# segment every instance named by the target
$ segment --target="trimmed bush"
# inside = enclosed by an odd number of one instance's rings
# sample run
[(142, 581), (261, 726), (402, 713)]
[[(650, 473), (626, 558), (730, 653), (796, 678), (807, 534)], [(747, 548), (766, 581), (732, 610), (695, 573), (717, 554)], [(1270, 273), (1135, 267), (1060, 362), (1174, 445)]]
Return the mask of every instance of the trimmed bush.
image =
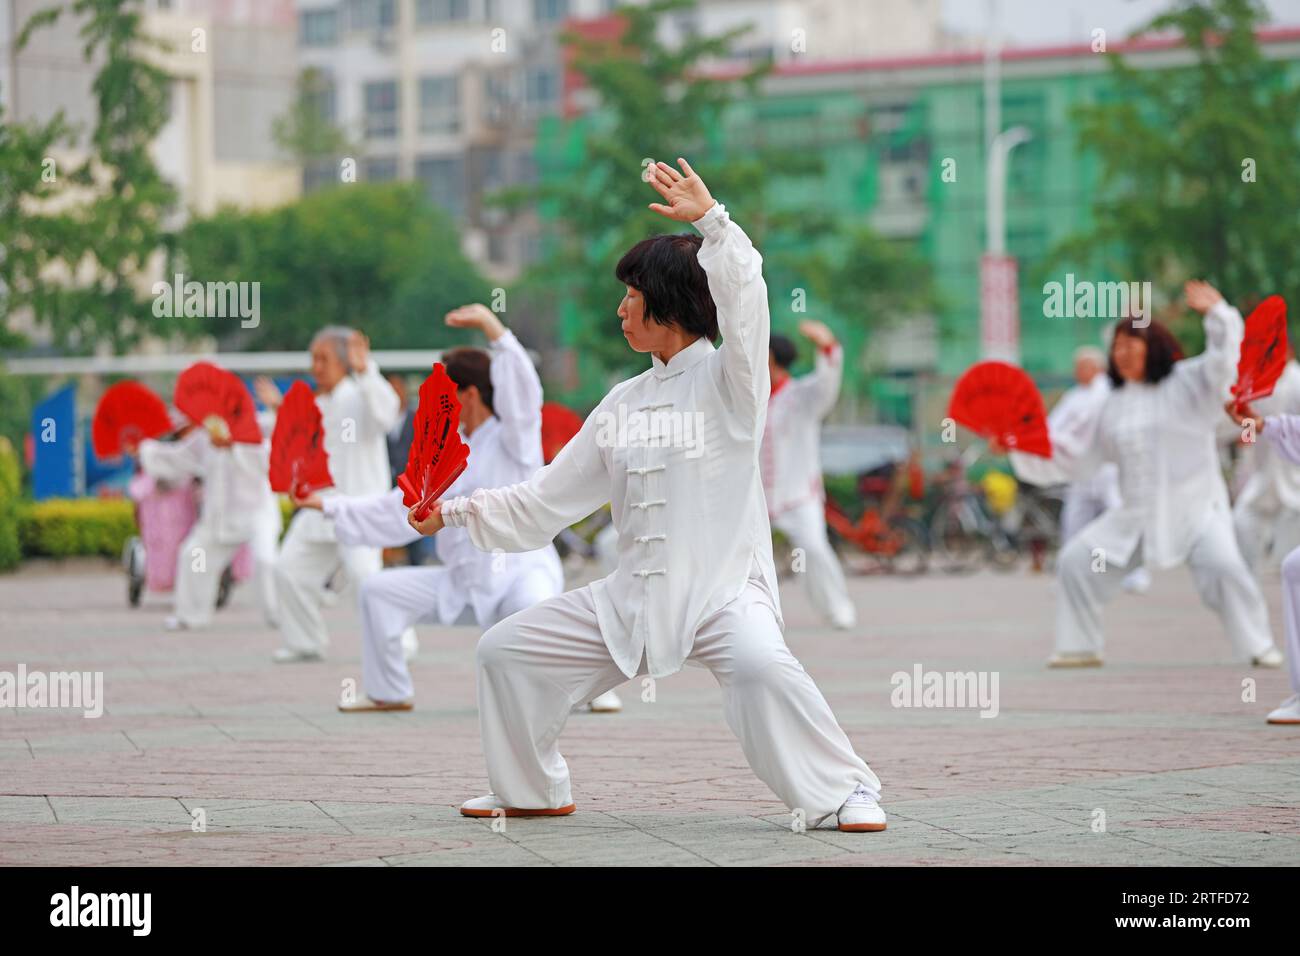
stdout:
[(11, 442), (6, 438), (0, 435), (0, 571), (11, 570), (17, 566), (21, 557), (19, 522), (20, 509), (21, 473), (18, 457)]
[(20, 513), (19, 529), (23, 555), (61, 558), (77, 556), (93, 556), (118, 557), (122, 552), (125, 542), (136, 533), (133, 502), (126, 499), (55, 499), (25, 504)]

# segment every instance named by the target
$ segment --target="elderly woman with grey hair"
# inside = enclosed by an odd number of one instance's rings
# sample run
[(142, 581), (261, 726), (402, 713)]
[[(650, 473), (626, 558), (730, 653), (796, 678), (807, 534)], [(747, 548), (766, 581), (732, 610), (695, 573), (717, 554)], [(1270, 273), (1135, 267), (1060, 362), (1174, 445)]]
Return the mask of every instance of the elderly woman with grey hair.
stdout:
[[(310, 345), (311, 362), (334, 487), (323, 492), (357, 496), (382, 494), (391, 487), (386, 435), (400, 417), (400, 399), (371, 356), (368, 341), (358, 330), (332, 325), (317, 332)], [(322, 659), (329, 637), (321, 612), (325, 584), (341, 567), (349, 590), (383, 567), (380, 548), (341, 545), (336, 539), (332, 521), (317, 510), (298, 510), (282, 543), (274, 574), (280, 603), (280, 627), (284, 643), (273, 658), (280, 663)]]

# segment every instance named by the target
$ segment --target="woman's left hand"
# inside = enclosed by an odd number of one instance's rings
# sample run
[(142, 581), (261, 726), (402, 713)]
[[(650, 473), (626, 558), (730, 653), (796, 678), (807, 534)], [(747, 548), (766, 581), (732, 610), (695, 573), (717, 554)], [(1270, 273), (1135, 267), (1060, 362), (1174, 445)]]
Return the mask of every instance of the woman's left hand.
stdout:
[(433, 535), (445, 527), (441, 513), (441, 501), (437, 501), (433, 505), (428, 516), (421, 521), (417, 521), (415, 517), (415, 505), (408, 512), (408, 522), (413, 529), (425, 536)]
[(665, 200), (667, 204), (655, 203), (649, 204), (650, 209), (673, 220), (683, 222), (696, 222), (716, 203), (703, 182), (684, 158), (677, 158), (683, 172), (678, 171), (666, 163), (660, 162), (649, 168), (647, 180)]

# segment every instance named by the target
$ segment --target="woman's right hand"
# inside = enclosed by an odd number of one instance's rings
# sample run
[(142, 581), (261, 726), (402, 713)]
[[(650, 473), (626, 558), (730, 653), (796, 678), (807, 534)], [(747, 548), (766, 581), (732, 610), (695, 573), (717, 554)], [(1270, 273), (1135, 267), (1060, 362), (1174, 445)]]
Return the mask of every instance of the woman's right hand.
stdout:
[(418, 505), (412, 506), (408, 513), (408, 524), (422, 535), (427, 536), (435, 534), (445, 526), (441, 513), (442, 501), (437, 501), (432, 505), (429, 515), (419, 522), (415, 517), (415, 510)]
[(303, 497), (299, 497), (296, 493), (291, 493), (291, 500), (294, 506), (298, 508), (304, 508), (318, 510), (323, 510), (323, 502), (321, 496), (318, 492), (312, 492)]
[(1216, 288), (1207, 282), (1200, 280), (1189, 280), (1185, 285), (1185, 295), (1189, 306), (1196, 311), (1204, 314), (1224, 298)]

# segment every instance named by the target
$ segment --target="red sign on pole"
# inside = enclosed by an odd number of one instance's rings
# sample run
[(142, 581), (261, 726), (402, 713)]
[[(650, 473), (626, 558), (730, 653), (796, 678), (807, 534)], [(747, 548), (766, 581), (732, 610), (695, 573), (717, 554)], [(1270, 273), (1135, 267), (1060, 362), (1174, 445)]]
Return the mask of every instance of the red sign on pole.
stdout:
[(982, 357), (1018, 364), (1020, 359), (1019, 338), (1018, 276), (1017, 260), (1012, 256), (985, 254), (981, 259), (980, 277), (981, 287), (981, 337)]

